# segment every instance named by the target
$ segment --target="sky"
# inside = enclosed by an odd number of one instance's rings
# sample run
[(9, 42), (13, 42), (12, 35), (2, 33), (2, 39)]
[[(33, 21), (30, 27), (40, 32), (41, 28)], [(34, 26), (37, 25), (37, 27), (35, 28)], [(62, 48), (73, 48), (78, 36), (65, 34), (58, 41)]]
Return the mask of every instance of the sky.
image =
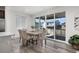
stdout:
[[(64, 23), (66, 19), (64, 18), (58, 18), (55, 20), (59, 20), (61, 25), (63, 23)], [(51, 20), (46, 20), (46, 22), (54, 22), (54, 19), (49, 19)], [(39, 22), (38, 18), (37, 20), (36, 18), (36, 22)], [(44, 22), (44, 20), (41, 20), (41, 22)]]

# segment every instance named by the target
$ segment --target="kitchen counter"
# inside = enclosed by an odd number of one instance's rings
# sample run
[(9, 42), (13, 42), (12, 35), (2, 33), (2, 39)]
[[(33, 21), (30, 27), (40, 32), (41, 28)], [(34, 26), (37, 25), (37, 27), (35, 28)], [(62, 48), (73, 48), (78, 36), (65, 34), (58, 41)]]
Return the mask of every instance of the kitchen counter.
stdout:
[(5, 36), (13, 36), (15, 34), (8, 32), (0, 32), (0, 37)]

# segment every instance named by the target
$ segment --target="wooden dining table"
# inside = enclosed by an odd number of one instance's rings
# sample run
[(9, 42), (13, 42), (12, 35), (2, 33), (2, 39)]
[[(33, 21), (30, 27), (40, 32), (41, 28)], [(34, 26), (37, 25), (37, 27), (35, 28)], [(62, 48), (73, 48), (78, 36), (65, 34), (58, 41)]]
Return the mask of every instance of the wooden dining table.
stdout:
[(27, 31), (27, 33), (31, 38), (32, 36), (33, 40), (36, 40), (38, 38), (39, 40), (40, 34), (43, 32), (39, 31)]
[(30, 35), (36, 36), (42, 33), (43, 32), (37, 31), (27, 31), (27, 34)]
[(27, 31), (27, 33), (32, 39), (33, 37), (33, 41), (36, 41), (36, 45), (39, 40), (40, 42), (39, 37), (40, 39), (40, 34), (43, 32), (40, 31)]

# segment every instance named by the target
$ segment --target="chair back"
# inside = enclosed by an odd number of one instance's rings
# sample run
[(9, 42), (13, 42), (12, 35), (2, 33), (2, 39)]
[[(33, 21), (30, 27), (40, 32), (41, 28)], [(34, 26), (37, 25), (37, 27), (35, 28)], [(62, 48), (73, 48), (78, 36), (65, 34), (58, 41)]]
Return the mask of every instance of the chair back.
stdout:
[(46, 39), (47, 30), (46, 32), (45, 28), (42, 32), (42, 33), (39, 34), (39, 38), (44, 40), (45, 39)]
[(25, 39), (26, 37), (26, 31), (22, 31), (22, 38)]
[(20, 39), (22, 39), (22, 30), (17, 30), (19, 31)]

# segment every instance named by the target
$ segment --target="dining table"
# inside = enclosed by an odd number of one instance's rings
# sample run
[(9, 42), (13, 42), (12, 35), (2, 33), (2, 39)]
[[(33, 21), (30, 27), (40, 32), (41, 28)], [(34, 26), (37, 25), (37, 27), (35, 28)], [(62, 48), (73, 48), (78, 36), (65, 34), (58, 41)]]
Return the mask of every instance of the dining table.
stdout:
[(31, 38), (32, 36), (33, 40), (35, 40), (39, 39), (39, 38), (42, 33), (41, 31), (27, 31), (27, 33)]
[(27, 33), (33, 40), (34, 43), (35, 41), (37, 45), (38, 40), (39, 41), (41, 40), (39, 39), (41, 34), (43, 33), (40, 31), (27, 31)]
[(41, 31), (27, 31), (27, 34), (30, 35), (36, 36), (42, 33)]

